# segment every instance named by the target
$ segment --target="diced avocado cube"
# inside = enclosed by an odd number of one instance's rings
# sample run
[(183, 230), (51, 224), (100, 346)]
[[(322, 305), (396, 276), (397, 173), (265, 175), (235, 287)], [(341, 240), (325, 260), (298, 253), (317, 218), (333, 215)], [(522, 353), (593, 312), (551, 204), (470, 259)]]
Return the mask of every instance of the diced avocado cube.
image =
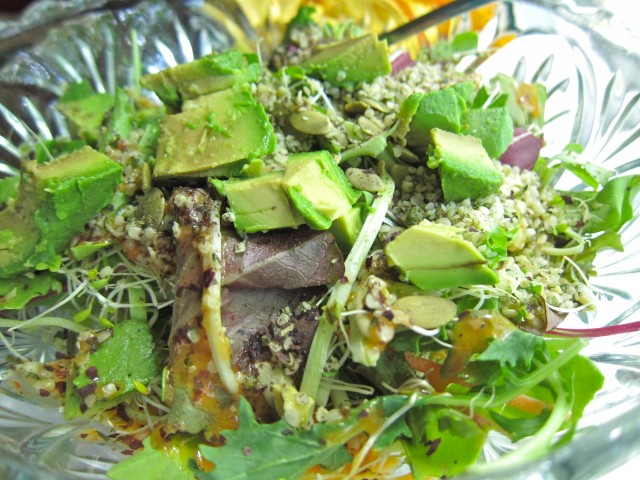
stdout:
[(239, 85), (256, 81), (260, 72), (258, 58), (254, 55), (244, 55), (237, 51), (231, 51), (219, 54), (211, 54), (191, 62), (168, 68), (160, 72), (142, 77), (140, 82), (143, 87), (155, 92), (165, 104), (175, 108), (179, 107), (182, 101), (229, 88), (235, 85)]
[(475, 91), (475, 86), (473, 82), (469, 81), (464, 81), (451, 85), (449, 88), (453, 89), (463, 100), (466, 104), (470, 104), (473, 95)]
[(274, 151), (276, 142), (273, 128), (262, 105), (257, 103), (247, 88), (232, 88), (200, 98), (184, 112), (165, 117), (162, 123), (154, 174), (155, 178), (224, 176), (237, 173), (247, 160), (254, 159)]
[(435, 168), (439, 166), (444, 199), (448, 202), (475, 198), (497, 192), (504, 178), (501, 172), (487, 154), (478, 138), (451, 133), (440, 129), (431, 129), (431, 138), (433, 145), (430, 151), (428, 162), (429, 168)]
[(25, 272), (31, 269), (26, 263), (29, 258), (34, 252), (41, 238), (41, 234), (39, 230), (36, 226), (33, 217), (33, 210), (21, 212), (8, 208), (0, 212), (0, 278), (9, 278), (17, 274)]
[(362, 228), (363, 224), (362, 211), (361, 207), (358, 205), (353, 207), (344, 215), (333, 221), (329, 230), (334, 236), (339, 247), (343, 253), (347, 254), (353, 246)]
[(305, 218), (312, 228), (321, 229), (328, 229), (334, 220), (348, 213), (352, 206), (358, 199), (361, 193), (352, 187), (341, 168), (336, 164), (329, 152), (323, 150), (321, 151), (293, 154), (289, 156), (282, 182), (284, 188), (301, 215)]
[(499, 108), (471, 109), (462, 113), (462, 133), (476, 137), (480, 139), (483, 146), (490, 158), (497, 159), (504, 153), (512, 142), (514, 129), (512, 120), (506, 107)]
[(413, 284), (423, 290), (430, 290), (477, 284), (495, 284), (498, 280), (497, 274), (485, 265), (486, 261), (470, 242), (464, 239), (457, 228), (423, 221), (419, 224), (408, 228), (385, 246), (385, 252), (390, 265), (397, 267)]
[(57, 103), (57, 109), (67, 118), (74, 133), (88, 141), (95, 141), (99, 138), (100, 128), (104, 121), (106, 113), (114, 107), (114, 96), (106, 93), (96, 93), (84, 98), (71, 101)]
[(353, 85), (359, 82), (370, 82), (378, 77), (389, 74), (391, 70), (387, 45), (386, 41), (380, 41), (374, 33), (329, 45), (323, 48), (302, 63), (302, 67), (311, 75), (319, 76), (331, 84), (337, 86), (344, 86)]
[(426, 148), (430, 142), (430, 138), (429, 134), (432, 129), (436, 128), (455, 133), (459, 133), (461, 129), (461, 116), (466, 107), (465, 101), (457, 92), (455, 88), (450, 87), (445, 89), (429, 92), (423, 96), (417, 109), (411, 121), (406, 139), (408, 144), (413, 147), (417, 147)]
[(283, 172), (277, 172), (256, 177), (245, 179), (234, 179), (223, 182), (223, 189), (235, 218), (234, 223), (239, 233), (245, 232), (249, 233), (262, 232), (275, 229), (297, 227), (305, 223), (304, 219), (291, 204), (282, 184)]
[(26, 168), (18, 193), (15, 208), (0, 212), (0, 278), (7, 278), (34, 268), (43, 269), (53, 265), (59, 253), (67, 247), (72, 238), (83, 230), (87, 222), (100, 210), (108, 205), (114, 194), (114, 187), (122, 181), (122, 167), (101, 153), (88, 146), (43, 164), (30, 163)]

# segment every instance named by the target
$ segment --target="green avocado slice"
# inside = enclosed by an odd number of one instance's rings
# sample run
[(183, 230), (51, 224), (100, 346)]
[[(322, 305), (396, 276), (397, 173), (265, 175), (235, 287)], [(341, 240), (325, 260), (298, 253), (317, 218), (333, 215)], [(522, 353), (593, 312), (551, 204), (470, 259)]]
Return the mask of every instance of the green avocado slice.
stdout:
[(157, 178), (226, 176), (236, 174), (247, 161), (273, 152), (276, 144), (273, 128), (262, 105), (256, 101), (247, 87), (236, 87), (201, 97), (188, 104), (186, 110), (181, 113), (167, 116), (162, 121), (161, 131), (153, 174)]
[(386, 41), (380, 41), (374, 33), (326, 46), (302, 63), (302, 67), (313, 76), (318, 76), (335, 86), (344, 86), (353, 85), (360, 82), (370, 82), (381, 76), (389, 74), (391, 70), (387, 45)]
[(254, 55), (244, 55), (238, 51), (230, 51), (224, 53), (208, 55), (188, 63), (168, 68), (157, 73), (147, 75), (141, 78), (140, 82), (142, 87), (154, 91), (165, 104), (174, 108), (178, 108), (184, 100), (195, 98), (199, 96), (227, 89), (235, 85), (241, 85), (256, 81), (260, 72), (258, 57)]
[(473, 245), (462, 237), (459, 229), (449, 226), (424, 221), (407, 229), (386, 245), (385, 251), (389, 264), (397, 268), (415, 285), (423, 290), (430, 290), (477, 284), (495, 284), (498, 280), (496, 273), (486, 266), (486, 261)]

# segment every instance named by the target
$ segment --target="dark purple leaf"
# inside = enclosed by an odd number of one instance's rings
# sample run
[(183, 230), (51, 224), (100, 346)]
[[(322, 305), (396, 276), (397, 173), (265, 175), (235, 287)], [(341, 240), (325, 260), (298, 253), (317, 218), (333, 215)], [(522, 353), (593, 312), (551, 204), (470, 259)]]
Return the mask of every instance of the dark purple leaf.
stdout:
[(527, 130), (516, 127), (514, 130), (514, 136), (512, 142), (500, 159), (502, 163), (518, 167), (522, 169), (532, 169), (539, 157), (540, 151), (544, 143), (543, 138), (535, 136)]
[(223, 257), (223, 287), (244, 288), (279, 288), (290, 289), (333, 284), (344, 274), (343, 256), (333, 237), (329, 232), (301, 229), (288, 231), (272, 232), (265, 234), (255, 234), (248, 237), (243, 252), (237, 254), (240, 241), (234, 236), (226, 236), (224, 240)]
[(409, 53), (405, 50), (395, 51), (391, 58), (391, 66), (392, 70), (391, 75), (395, 75), (406, 68), (414, 66), (416, 63), (411, 57)]

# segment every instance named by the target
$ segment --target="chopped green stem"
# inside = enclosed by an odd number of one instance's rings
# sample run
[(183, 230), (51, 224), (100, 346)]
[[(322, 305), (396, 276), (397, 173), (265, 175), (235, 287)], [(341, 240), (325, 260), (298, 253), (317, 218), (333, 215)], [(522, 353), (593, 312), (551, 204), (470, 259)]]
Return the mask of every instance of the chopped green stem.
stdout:
[(544, 249), (544, 253), (553, 256), (571, 256), (580, 254), (584, 250), (585, 241), (583, 237), (576, 232), (571, 229), (566, 229), (568, 230), (564, 233), (578, 244), (572, 246), (559, 248), (551, 247)]
[(360, 269), (376, 238), (392, 200), (395, 187), (395, 183), (391, 177), (384, 175), (385, 189), (374, 201), (372, 205), (373, 213), (368, 216), (354, 245), (345, 262), (345, 273), (342, 279), (335, 284), (326, 304), (311, 346), (300, 389), (304, 393), (315, 399), (318, 393), (322, 374), (328, 355), (330, 344), (342, 312), (346, 304)]

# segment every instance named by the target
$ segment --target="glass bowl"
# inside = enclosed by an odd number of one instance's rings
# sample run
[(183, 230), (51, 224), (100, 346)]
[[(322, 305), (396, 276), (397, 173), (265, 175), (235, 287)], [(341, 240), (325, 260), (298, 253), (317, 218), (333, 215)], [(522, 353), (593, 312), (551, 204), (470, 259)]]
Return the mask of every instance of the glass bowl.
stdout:
[[(17, 21), (0, 25), (0, 175), (14, 175), (23, 147), (69, 132), (66, 123), (52, 105), (67, 83), (87, 78), (98, 91), (114, 92), (116, 85), (129, 84), (135, 77), (131, 61), (136, 43), (145, 74), (236, 45), (247, 47), (259, 40), (266, 50), (277, 41), (283, 23), (295, 13), (297, 2), (221, 1), (217, 2), (96, 0), (60, 2), (44, 0), (36, 3)], [(640, 172), (640, 37), (633, 32), (623, 1), (573, 0), (515, 0), (502, 3), (480, 33), (480, 47), (488, 46), (496, 39), (515, 32), (518, 36), (476, 69), (487, 78), (501, 71), (522, 80), (542, 82), (550, 93), (545, 130), (546, 152), (557, 153), (568, 143), (582, 143), (584, 158), (625, 174)], [(512, 466), (485, 478), (582, 479), (598, 478), (640, 453), (640, 333), (630, 333), (593, 339), (584, 351), (606, 375), (605, 385), (587, 409), (572, 443), (561, 446), (542, 460)], [(122, 446), (110, 441), (108, 428), (83, 420), (65, 422), (56, 404), (18, 396), (0, 383), (0, 478), (31, 479), (103, 478), (111, 465), (124, 457)], [(640, 308), (640, 239), (639, 205), (636, 201), (634, 218), (622, 231), (625, 252), (606, 251), (597, 258), (597, 277), (590, 279), (597, 296), (597, 311), (569, 315), (563, 326), (578, 328), (611, 326), (634, 321)], [(42, 335), (29, 332), (0, 330), (0, 382), (16, 354), (34, 360), (50, 360), (56, 352)], [(373, 28), (387, 29), (402, 21), (397, 1), (342, 3), (343, 13), (359, 16), (358, 23), (381, 19)], [(497, 436), (491, 437), (483, 453), (487, 460), (515, 447)], [(561, 188), (583, 188), (575, 180), (559, 178)], [(324, 2), (328, 9), (340, 10), (339, 2)], [(478, 479), (486, 477), (468, 474), (459, 478)], [(461, 19), (455, 28), (463, 28), (468, 20)], [(471, 57), (459, 67), (474, 64)], [(90, 440), (85, 432), (96, 431)]]

